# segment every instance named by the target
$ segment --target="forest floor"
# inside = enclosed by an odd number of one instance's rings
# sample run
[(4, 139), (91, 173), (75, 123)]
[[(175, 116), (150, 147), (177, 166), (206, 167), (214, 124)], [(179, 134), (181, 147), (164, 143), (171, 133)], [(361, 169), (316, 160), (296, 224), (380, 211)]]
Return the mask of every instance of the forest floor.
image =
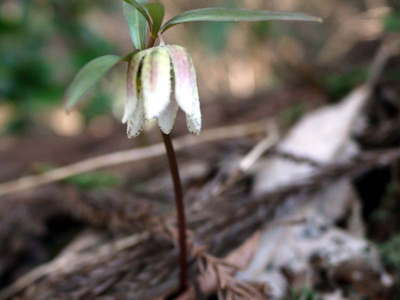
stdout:
[[(308, 79), (244, 99), (216, 99), (203, 106), (205, 129), (200, 137), (187, 137), (183, 118), (178, 120), (174, 134), (179, 148), (178, 157), (185, 191), (191, 240), (190, 272), (191, 290), (181, 295), (180, 299), (214, 299), (219, 292), (229, 299), (264, 299), (268, 298), (311, 299), (395, 299), (400, 296), (400, 241), (399, 200), (400, 114), (398, 81), (386, 79), (381, 70), (373, 70), (373, 79), (351, 89), (339, 101), (333, 101), (326, 91)], [(0, 299), (167, 299), (177, 287), (178, 269), (172, 187), (158, 132), (155, 128), (136, 140), (127, 140), (122, 125), (115, 123), (108, 136), (96, 137), (88, 133), (69, 138), (37, 134), (26, 137), (7, 137), (0, 141), (0, 183), (0, 203)], [(48, 172), (98, 155), (105, 168), (90, 164), (89, 173), (47, 178)], [(379, 50), (384, 41), (378, 40), (366, 47), (367, 57), (364, 64), (399, 68), (399, 57), (390, 52), (380, 61)], [(137, 149), (117, 163), (105, 161), (109, 153)], [(28, 188), (17, 178), (34, 174), (28, 178)]]

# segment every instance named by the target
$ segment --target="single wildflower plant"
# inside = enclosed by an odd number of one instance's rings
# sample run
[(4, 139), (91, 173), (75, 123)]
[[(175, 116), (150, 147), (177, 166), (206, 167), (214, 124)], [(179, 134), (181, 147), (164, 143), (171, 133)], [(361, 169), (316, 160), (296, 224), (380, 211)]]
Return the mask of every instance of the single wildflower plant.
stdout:
[(127, 63), (127, 97), (122, 121), (127, 124), (127, 131), (128, 137), (137, 136), (142, 130), (146, 121), (156, 120), (160, 128), (165, 146), (174, 187), (176, 204), (180, 254), (180, 284), (179, 291), (186, 289), (188, 284), (188, 264), (186, 234), (186, 225), (183, 192), (175, 153), (171, 139), (169, 135), (173, 128), (178, 110), (181, 109), (185, 114), (188, 128), (191, 133), (199, 134), (202, 126), (200, 106), (195, 69), (191, 58), (186, 49), (180, 46), (165, 44), (162, 37), (163, 33), (176, 25), (191, 22), (227, 22), (286, 21), (303, 21), (322, 22), (319, 18), (296, 12), (286, 12), (251, 10), (228, 8), (204, 8), (186, 11), (164, 22), (165, 9), (161, 3), (144, 0), (121, 0), (123, 7), (123, 13), (129, 27), (133, 47), (133, 51), (124, 56), (107, 55), (96, 58), (86, 64), (75, 77), (66, 92), (66, 108), (68, 112), (82, 100), (84, 94), (92, 87), (111, 69), (119, 63)]

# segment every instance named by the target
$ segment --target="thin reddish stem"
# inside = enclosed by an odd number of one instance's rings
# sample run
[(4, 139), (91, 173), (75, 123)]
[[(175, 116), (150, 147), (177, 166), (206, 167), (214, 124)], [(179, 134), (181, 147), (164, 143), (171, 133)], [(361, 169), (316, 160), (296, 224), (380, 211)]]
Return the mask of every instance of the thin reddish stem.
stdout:
[(180, 257), (179, 255), (180, 267), (180, 285), (179, 292), (183, 291), (187, 288), (188, 280), (187, 276), (188, 272), (188, 263), (187, 242), (186, 231), (187, 229), (185, 213), (185, 207), (183, 197), (183, 192), (179, 172), (177, 161), (173, 145), (170, 136), (166, 134), (162, 133), (163, 139), (167, 154), (169, 165), (174, 187), (177, 216), (179, 243)]

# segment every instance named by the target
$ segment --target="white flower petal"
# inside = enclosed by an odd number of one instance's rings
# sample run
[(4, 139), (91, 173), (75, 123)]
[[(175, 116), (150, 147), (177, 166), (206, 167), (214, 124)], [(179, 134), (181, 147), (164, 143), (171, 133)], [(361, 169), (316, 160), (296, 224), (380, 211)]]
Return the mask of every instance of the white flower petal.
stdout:
[(199, 98), (196, 75), (195, 69), (191, 59), (185, 48), (178, 46), (167, 46), (172, 62), (174, 72), (175, 86), (175, 94), (176, 100), (180, 107), (186, 114), (190, 116), (196, 113), (196, 106), (198, 106)]
[(129, 63), (127, 78), (127, 96), (125, 105), (124, 114), (122, 121), (125, 124), (128, 120), (132, 118), (137, 105), (138, 99), (138, 94), (137, 77), (142, 60), (146, 53), (146, 51), (141, 51), (134, 56)]
[(163, 46), (152, 48), (150, 53), (145, 56), (142, 69), (142, 87), (146, 119), (152, 119), (159, 116), (160, 113), (165, 110), (170, 101), (171, 87), (171, 64), (169, 55), (167, 49)]
[(139, 99), (135, 110), (131, 118), (128, 119), (127, 124), (127, 132), (128, 138), (131, 138), (139, 135), (141, 132), (143, 128), (145, 121), (145, 117), (143, 100)]
[(158, 119), (158, 123), (160, 128), (163, 133), (168, 134), (171, 132), (174, 126), (175, 121), (178, 110), (178, 104), (174, 101), (170, 101), (170, 102), (164, 111), (159, 115)]
[(196, 134), (200, 134), (200, 133), (202, 126), (201, 111), (200, 107), (200, 103), (201, 102), (197, 101), (194, 106), (193, 114), (191, 115), (186, 115), (186, 118), (188, 129), (191, 133)]

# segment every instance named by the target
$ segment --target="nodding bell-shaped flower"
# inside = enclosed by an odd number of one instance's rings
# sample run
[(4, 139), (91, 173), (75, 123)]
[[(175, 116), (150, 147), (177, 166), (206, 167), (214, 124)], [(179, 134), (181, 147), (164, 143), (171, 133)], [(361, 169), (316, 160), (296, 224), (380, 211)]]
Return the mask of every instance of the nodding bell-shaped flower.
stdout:
[(161, 45), (137, 53), (131, 60), (128, 67), (127, 98), (123, 119), (123, 123), (127, 123), (127, 131), (128, 137), (133, 137), (140, 134), (146, 121), (156, 119), (160, 128), (163, 133), (168, 134), (172, 131), (178, 110), (180, 107), (186, 115), (187, 126), (190, 132), (195, 134), (199, 134), (201, 130), (201, 115), (199, 98), (196, 77), (196, 73), (190, 56), (184, 48), (176, 45)]

